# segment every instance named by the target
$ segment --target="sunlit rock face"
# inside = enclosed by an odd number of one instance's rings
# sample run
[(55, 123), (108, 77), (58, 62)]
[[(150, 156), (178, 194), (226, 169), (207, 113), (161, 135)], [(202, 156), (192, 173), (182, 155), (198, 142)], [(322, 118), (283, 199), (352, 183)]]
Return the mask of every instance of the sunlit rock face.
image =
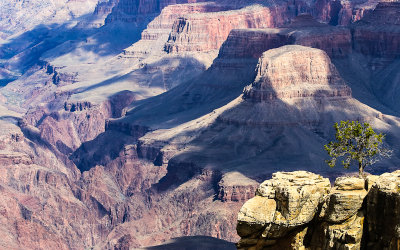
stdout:
[(278, 172), (259, 186), (256, 196), (245, 203), (239, 212), (237, 230), (242, 239), (237, 243), (238, 249), (262, 249), (266, 247), (273, 249), (280, 249), (284, 248), (291, 249), (307, 248), (316, 249), (347, 248), (361, 249), (365, 248), (396, 249), (398, 242), (399, 213), (398, 209), (399, 195), (398, 189), (399, 171), (384, 174), (380, 176), (369, 176), (365, 179), (353, 177), (343, 177), (337, 178), (332, 189), (328, 180), (309, 172), (295, 171), (297, 172)]
[(271, 8), (260, 5), (253, 5), (253, 6), (232, 11), (226, 12), (207, 13), (188, 16), (188, 17), (183, 16), (174, 22), (171, 33), (165, 46), (165, 50), (169, 53), (188, 51), (198, 51), (218, 49), (226, 39), (232, 29), (251, 28), (261, 28), (276, 27), (288, 22), (288, 15), (285, 10), (286, 6), (283, 5), (278, 8)]
[(255, 81), (252, 85), (245, 89), (244, 94), (244, 99), (250, 99), (254, 101), (267, 101), (277, 99), (305, 98), (310, 97), (318, 98), (327, 97), (350, 97), (352, 91), (345, 84), (339, 75), (335, 67), (330, 61), (329, 57), (323, 51), (299, 46), (288, 46), (284, 49), (267, 51), (261, 56)]
[(278, 28), (265, 28), (255, 29), (251, 28), (243, 29), (235, 29), (231, 31), (227, 39), (221, 47), (219, 57), (224, 59), (253, 58), (258, 59), (262, 53), (270, 49), (277, 48), (286, 45), (293, 44), (316, 48), (325, 51), (329, 57), (333, 59), (340, 58), (346, 58), (352, 51), (352, 38), (350, 28), (333, 26), (318, 22), (310, 14), (302, 14), (293, 19), (290, 23)]

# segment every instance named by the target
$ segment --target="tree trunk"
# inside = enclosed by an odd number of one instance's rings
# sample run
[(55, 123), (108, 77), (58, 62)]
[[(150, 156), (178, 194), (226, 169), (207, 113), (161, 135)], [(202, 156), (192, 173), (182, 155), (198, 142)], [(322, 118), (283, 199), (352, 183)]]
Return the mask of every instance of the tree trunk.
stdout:
[(363, 176), (363, 166), (361, 162), (359, 162), (359, 177), (362, 178)]

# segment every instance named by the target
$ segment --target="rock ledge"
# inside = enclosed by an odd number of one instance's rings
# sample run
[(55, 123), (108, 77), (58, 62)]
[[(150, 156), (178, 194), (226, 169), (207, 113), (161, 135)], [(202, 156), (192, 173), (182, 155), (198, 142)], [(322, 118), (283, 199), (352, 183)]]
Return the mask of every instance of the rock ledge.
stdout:
[(273, 174), (272, 179), (264, 181), (257, 189), (256, 196), (245, 203), (238, 214), (237, 232), (241, 238), (237, 245), (238, 249), (376, 249), (396, 249), (400, 241), (400, 170), (390, 173), (386, 173), (380, 176), (368, 176), (366, 180), (354, 177), (338, 177), (332, 188), (329, 180), (319, 175), (304, 171), (286, 172), (280, 172)]

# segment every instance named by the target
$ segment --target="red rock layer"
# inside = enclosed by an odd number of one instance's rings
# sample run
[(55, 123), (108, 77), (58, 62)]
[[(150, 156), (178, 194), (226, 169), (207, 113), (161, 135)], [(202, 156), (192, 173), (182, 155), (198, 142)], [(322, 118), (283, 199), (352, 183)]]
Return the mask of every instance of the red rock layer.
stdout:
[(218, 199), (224, 202), (244, 202), (254, 197), (258, 182), (252, 181), (245, 183), (238, 184), (236, 179), (233, 183), (229, 183), (223, 179), (218, 183), (218, 196), (217, 194)]
[(148, 24), (146, 29), (142, 32), (141, 36), (141, 40), (132, 46), (124, 50), (124, 55), (130, 57), (137, 57), (141, 58), (155, 51), (159, 51), (161, 53), (164, 48), (164, 44), (167, 40), (175, 21), (181, 17), (182, 15), (193, 14), (208, 12), (212, 12), (223, 11), (226, 7), (214, 4), (215, 3), (192, 3), (188, 4), (169, 5), (163, 8), (160, 14), (156, 17)]
[(205, 51), (218, 49), (226, 39), (232, 29), (243, 28), (258, 28), (275, 27), (283, 24), (288, 21), (285, 10), (286, 6), (279, 6), (272, 8), (257, 5), (237, 10), (217, 13), (213, 13), (192, 15), (186, 17), (182, 17), (175, 21), (170, 35), (168, 41), (165, 46), (165, 50), (169, 53), (187, 51)]
[[(227, 38), (231, 30), (236, 29), (279, 27), (288, 23), (300, 13), (310, 13), (319, 20), (332, 24), (337, 24), (345, 15), (340, 16), (339, 10), (342, 6), (335, 2), (320, 1), (311, 5), (305, 1), (281, 2), (274, 4), (267, 2), (251, 2), (246, 5), (241, 2), (231, 2), (219, 1), (215, 3), (199, 3), (175, 4), (171, 3), (160, 9), (161, 14), (151, 21), (143, 32), (141, 41), (132, 47), (125, 50), (125, 55), (140, 58), (154, 50), (158, 50), (160, 46), (158, 43), (163, 43), (163, 49), (168, 53), (175, 53), (197, 51), (207, 51), (219, 49), (222, 44)], [(329, 32), (319, 37), (317, 27), (314, 33), (314, 37), (307, 36), (309, 40), (301, 38), (302, 34), (295, 34), (299, 39), (303, 39), (302, 44), (323, 49), (326, 44), (331, 44), (331, 51), (325, 50), (329, 55), (336, 54), (346, 54), (351, 45), (345, 43), (350, 41), (350, 34), (342, 29), (342, 39), (338, 35), (338, 30), (331, 36)], [(141, 11), (140, 4), (135, 7), (127, 7), (127, 11), (133, 15), (150, 15), (151, 11)], [(310, 22), (301, 18), (296, 22), (302, 27), (309, 27)], [(157, 44), (149, 43), (158, 40)], [(117, 8), (113, 12), (118, 13), (118, 6)], [(291, 28), (298, 28), (298, 25)], [(336, 12), (335, 8), (339, 8)]]
[(179, 19), (182, 15), (191, 14), (203, 13), (223, 11), (226, 7), (214, 4), (213, 3), (209, 4), (205, 3), (206, 4), (189, 4), (175, 5), (171, 5), (163, 9), (160, 15), (156, 17), (153, 21), (148, 24), (147, 29), (142, 32), (142, 40), (157, 40), (160, 36), (157, 31), (161, 31), (161, 35), (167, 33), (163, 30), (168, 30), (168, 34), (178, 18)]

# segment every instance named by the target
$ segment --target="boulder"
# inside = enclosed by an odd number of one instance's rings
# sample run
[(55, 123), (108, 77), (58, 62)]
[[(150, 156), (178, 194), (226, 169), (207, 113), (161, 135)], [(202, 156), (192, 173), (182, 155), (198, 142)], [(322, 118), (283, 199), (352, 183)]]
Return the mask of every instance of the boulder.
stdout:
[(330, 183), (328, 179), (312, 173), (304, 171), (296, 171), (294, 172), (279, 172), (274, 174), (271, 179), (262, 183), (256, 192), (256, 196), (245, 203), (239, 213), (237, 230), (239, 235), (243, 238), (251, 238), (241, 240), (240, 245), (247, 245), (252, 242), (254, 243), (254, 238), (259, 237), (260, 241), (255, 242), (261, 247), (274, 244), (276, 239), (283, 237), (292, 230), (308, 223), (313, 219), (324, 197), (330, 188)]

